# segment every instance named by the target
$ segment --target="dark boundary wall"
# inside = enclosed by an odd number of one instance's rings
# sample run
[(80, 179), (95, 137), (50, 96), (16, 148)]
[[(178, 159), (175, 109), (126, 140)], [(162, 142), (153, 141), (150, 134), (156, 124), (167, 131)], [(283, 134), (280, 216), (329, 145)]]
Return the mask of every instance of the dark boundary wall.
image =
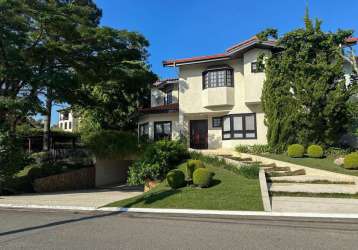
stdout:
[(42, 178), (36, 179), (33, 184), (34, 190), (37, 192), (53, 192), (70, 190), (87, 189), (95, 187), (95, 167), (90, 167), (88, 168), (84, 168), (77, 170), (61, 174), (46, 177)]

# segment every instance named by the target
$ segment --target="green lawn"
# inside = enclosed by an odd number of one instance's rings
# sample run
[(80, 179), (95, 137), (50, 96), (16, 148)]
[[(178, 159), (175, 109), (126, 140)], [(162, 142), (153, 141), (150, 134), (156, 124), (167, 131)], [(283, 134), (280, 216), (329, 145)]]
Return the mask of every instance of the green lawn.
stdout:
[[(249, 179), (224, 169), (208, 166), (208, 169), (215, 172), (214, 183), (210, 188), (205, 188), (201, 189), (192, 187), (186, 187), (175, 190), (170, 189), (164, 180), (155, 188), (148, 192), (139, 196), (109, 204), (106, 206), (127, 207), (156, 208), (175, 208), (198, 209), (232, 210), (241, 210), (262, 211), (263, 209), (262, 201), (259, 183), (259, 179)], [(185, 164), (182, 164), (178, 167), (185, 172)]]
[(358, 170), (348, 170), (335, 164), (334, 163), (334, 159), (333, 157), (329, 157), (320, 159), (312, 158), (304, 157), (306, 158), (292, 158), (284, 154), (265, 154), (261, 156), (277, 160), (284, 161), (309, 167), (339, 173), (344, 174), (358, 176)]

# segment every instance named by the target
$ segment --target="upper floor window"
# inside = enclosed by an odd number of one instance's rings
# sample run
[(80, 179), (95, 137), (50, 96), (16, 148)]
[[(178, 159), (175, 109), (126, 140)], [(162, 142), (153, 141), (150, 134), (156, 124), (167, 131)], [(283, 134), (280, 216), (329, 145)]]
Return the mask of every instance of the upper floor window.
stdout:
[(212, 69), (208, 70), (204, 72), (203, 73), (203, 89), (209, 88), (220, 87), (233, 87), (233, 72), (232, 68), (224, 67), (226, 68)]
[(259, 62), (252, 62), (251, 65), (251, 72), (253, 73), (257, 73), (264, 72), (264, 64)]
[(172, 93), (172, 89), (169, 89), (165, 91), (164, 102), (165, 105), (170, 104), (174, 103), (173, 102)]
[(69, 112), (64, 112), (60, 114), (60, 120), (68, 120), (69, 118)]

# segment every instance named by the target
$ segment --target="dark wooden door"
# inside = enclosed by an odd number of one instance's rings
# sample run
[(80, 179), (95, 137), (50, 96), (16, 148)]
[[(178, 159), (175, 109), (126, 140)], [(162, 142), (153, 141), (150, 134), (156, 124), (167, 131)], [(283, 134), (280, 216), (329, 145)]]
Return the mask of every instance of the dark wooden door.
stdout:
[(207, 149), (208, 147), (208, 120), (191, 120), (190, 123), (190, 147), (196, 149)]

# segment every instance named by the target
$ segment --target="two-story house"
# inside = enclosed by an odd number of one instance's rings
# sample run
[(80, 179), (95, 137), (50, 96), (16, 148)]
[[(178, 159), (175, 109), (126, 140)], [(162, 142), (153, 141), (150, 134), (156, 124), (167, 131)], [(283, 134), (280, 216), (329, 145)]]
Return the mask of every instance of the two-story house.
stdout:
[(179, 74), (177, 79), (169, 79), (156, 82), (153, 86), (151, 93), (151, 107), (140, 110), (142, 114), (138, 126), (138, 132), (140, 136), (147, 136), (152, 139), (170, 138), (174, 139), (183, 136), (188, 139), (188, 147), (201, 149), (232, 148), (239, 144), (267, 144), (266, 135), (267, 129), (264, 123), (264, 115), (261, 103), (261, 94), (265, 75), (263, 71), (264, 67), (257, 62), (257, 58), (262, 54), (269, 55), (281, 50), (274, 41), (261, 41), (255, 36), (250, 39), (230, 47), (224, 53), (213, 55), (163, 61), (163, 67), (177, 67)]
[(74, 114), (74, 113), (71, 108), (63, 108), (65, 109), (57, 110), (59, 115), (58, 127), (63, 130), (69, 132), (73, 132), (77, 131), (78, 127), (79, 120)]

